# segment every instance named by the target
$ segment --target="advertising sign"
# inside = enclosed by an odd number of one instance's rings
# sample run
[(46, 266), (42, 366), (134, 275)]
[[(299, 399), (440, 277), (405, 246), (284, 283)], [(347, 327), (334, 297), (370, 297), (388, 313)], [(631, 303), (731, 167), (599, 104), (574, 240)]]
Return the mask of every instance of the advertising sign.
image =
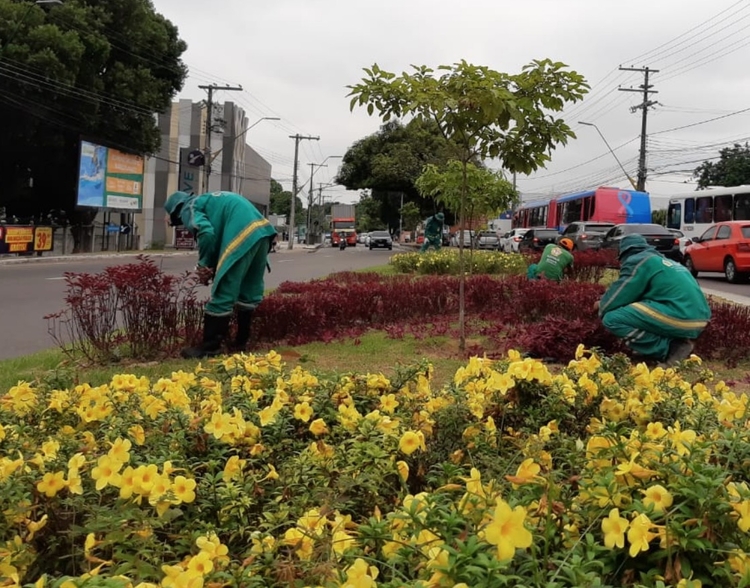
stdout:
[(130, 154), (87, 141), (81, 141), (79, 168), (79, 177), (77, 205), (82, 206), (116, 210), (141, 211), (142, 199), (144, 175), (144, 160), (141, 156)]
[(52, 227), (40, 226), (0, 226), (0, 254), (15, 253), (23, 253), (45, 251), (51, 251), (53, 247), (53, 232)]

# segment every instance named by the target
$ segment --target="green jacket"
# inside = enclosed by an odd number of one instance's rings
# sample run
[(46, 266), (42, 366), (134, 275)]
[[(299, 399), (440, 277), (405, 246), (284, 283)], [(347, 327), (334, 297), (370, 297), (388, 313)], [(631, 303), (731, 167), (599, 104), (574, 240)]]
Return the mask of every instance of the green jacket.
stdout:
[(177, 212), (183, 225), (193, 233), (198, 242), (199, 256), (198, 266), (215, 268), (216, 272), (214, 279), (215, 283), (219, 282), (233, 264), (247, 254), (260, 239), (276, 235), (275, 229), (251, 203), (241, 195), (229, 192), (219, 192), (209, 193), (198, 196), (190, 196), (183, 192), (177, 192), (170, 196), (165, 204), (165, 209), (170, 215)]
[(569, 266), (573, 265), (574, 260), (573, 255), (564, 248), (554, 243), (549, 243), (545, 248), (541, 258), (536, 268), (536, 275), (545, 277), (552, 280), (561, 281), (564, 275), (564, 270)]
[(441, 220), (437, 215), (431, 217), (426, 221), (425, 228), (425, 237), (434, 239), (442, 236), (444, 224), (444, 220)]
[(664, 257), (648, 244), (642, 235), (628, 235), (622, 239), (620, 246), (621, 269), (619, 278), (607, 290), (600, 302), (599, 315), (602, 316), (606, 313), (628, 305), (653, 323), (672, 333), (690, 338), (697, 336), (706, 325), (711, 316), (711, 312), (704, 294), (696, 281), (685, 267)]

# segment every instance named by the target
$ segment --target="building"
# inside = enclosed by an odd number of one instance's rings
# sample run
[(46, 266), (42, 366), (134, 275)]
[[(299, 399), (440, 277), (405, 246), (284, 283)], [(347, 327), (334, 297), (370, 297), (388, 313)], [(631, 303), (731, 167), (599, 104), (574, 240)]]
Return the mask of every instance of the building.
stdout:
[(234, 191), (248, 198), (264, 215), (268, 214), (270, 202), (270, 185), (272, 166), (244, 141), (249, 122), (243, 109), (232, 102), (214, 105), (211, 145), (210, 171), (206, 190), (206, 167), (192, 167), (189, 162), (189, 154), (206, 149), (206, 106), (202, 103), (194, 103), (190, 100), (179, 100), (157, 118), (162, 140), (159, 153), (147, 159), (144, 180), (143, 211), (135, 216), (141, 248), (173, 245), (175, 232), (166, 222), (163, 206), (168, 196), (178, 190), (199, 194), (208, 191)]

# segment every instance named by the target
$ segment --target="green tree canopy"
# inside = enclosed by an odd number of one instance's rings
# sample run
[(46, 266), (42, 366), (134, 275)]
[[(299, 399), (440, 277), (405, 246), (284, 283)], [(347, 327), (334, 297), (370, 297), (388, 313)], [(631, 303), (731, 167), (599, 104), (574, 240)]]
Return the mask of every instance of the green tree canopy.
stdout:
[[(270, 213), (287, 217), (287, 221), (291, 211), (291, 199), (292, 195), (291, 191), (285, 191), (280, 183), (272, 179), (270, 193)], [(304, 209), (302, 201), (299, 197), (296, 197), (295, 208), (296, 214), (300, 214)]]
[(731, 187), (741, 185), (750, 184), (750, 146), (746, 142), (744, 145), (738, 144), (720, 150), (719, 160), (715, 162), (705, 161), (693, 171), (693, 177), (697, 178), (699, 190), (711, 186), (720, 186)]
[[(445, 164), (453, 152), (434, 121), (416, 119), (406, 124), (396, 121), (391, 121), (383, 125), (379, 131), (358, 141), (348, 149), (335, 181), (348, 189), (369, 190), (373, 200), (380, 203), (378, 221), (394, 230), (398, 227), (402, 195), (404, 203), (414, 202), (418, 207), (422, 216), (429, 216), (436, 212), (434, 201), (421, 195), (414, 185), (426, 164)], [(453, 221), (449, 210), (448, 221)]]
[(52, 209), (74, 210), (78, 173), (78, 149), (81, 135), (117, 148), (145, 154), (155, 153), (159, 148), (160, 134), (154, 115), (167, 109), (176, 93), (182, 88), (187, 71), (180, 58), (186, 48), (173, 24), (155, 11), (151, 0), (65, 0), (63, 4), (45, 6), (10, 0), (0, 0), (0, 118), (0, 206), (7, 206), (9, 212), (28, 216)]

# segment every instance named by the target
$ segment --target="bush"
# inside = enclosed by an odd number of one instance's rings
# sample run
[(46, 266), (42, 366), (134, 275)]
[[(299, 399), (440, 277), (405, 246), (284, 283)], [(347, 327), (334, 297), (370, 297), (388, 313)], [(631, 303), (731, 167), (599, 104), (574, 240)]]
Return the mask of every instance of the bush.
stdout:
[(66, 293), (65, 297), (66, 309), (46, 317), (50, 334), (65, 353), (72, 356), (82, 356), (94, 362), (107, 363), (126, 357), (147, 360), (173, 355), (182, 345), (194, 343), (201, 330), (203, 303), (197, 298), (197, 282), (187, 273), (180, 277), (165, 274), (153, 260), (139, 255), (136, 263), (108, 267), (98, 274), (76, 273), (65, 273)]
[[(430, 251), (423, 253), (416, 252), (397, 254), (392, 256), (389, 263), (395, 267), (398, 272), (425, 275), (457, 275), (459, 271), (459, 252), (455, 249), (442, 249), (438, 251)], [(479, 274), (516, 275), (525, 273), (527, 267), (523, 258), (518, 255), (487, 251), (471, 251), (464, 251), (465, 272)]]
[(238, 586), (246, 587), (333, 586), (422, 587), (603, 586), (744, 586), (750, 577), (750, 485), (750, 426), (747, 395), (730, 389), (692, 359), (679, 372), (630, 365), (623, 356), (601, 357), (576, 349), (576, 359), (556, 375), (543, 364), (512, 352), (497, 362), (473, 357), (443, 390), (432, 386), (429, 365), (414, 365), (389, 379), (380, 374), (323, 375), (283, 368), (278, 355), (231, 357), (153, 382), (133, 374), (116, 375), (106, 384), (14, 386), (0, 400), (0, 510), (5, 518), (0, 530), (0, 581), (5, 585), (71, 587)]

